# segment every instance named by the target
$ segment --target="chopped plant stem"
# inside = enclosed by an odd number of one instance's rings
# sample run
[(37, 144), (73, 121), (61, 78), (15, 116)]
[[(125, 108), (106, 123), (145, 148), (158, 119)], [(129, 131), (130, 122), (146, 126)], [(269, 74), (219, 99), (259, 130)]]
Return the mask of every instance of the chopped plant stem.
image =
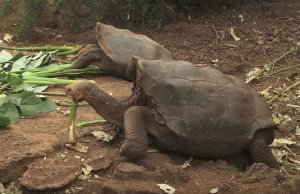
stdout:
[[(66, 100), (52, 100), (59, 106), (71, 106), (72, 104), (70, 101)], [(77, 104), (79, 105), (77, 106), (86, 106), (89, 104), (85, 102), (81, 102)]]
[(31, 76), (48, 77), (64, 76), (68, 75), (70, 76), (73, 75), (85, 75), (89, 74), (104, 75), (107, 73), (103, 71), (98, 68), (91, 67), (83, 69), (72, 69), (64, 70), (72, 64), (68, 65), (70, 64), (59, 67), (61, 66), (56, 67), (56, 66), (51, 69), (49, 68), (43, 71), (38, 71), (39, 68), (34, 68), (38, 70), (31, 70), (31, 72), (29, 72), (29, 71), (22, 75), (27, 76)]
[(17, 73), (32, 72), (32, 73), (37, 72), (46, 72), (50, 71), (48, 72), (57, 71), (62, 71), (67, 68), (71, 66), (73, 64), (61, 64), (53, 66), (54, 65), (50, 65), (52, 64), (46, 66), (34, 68), (28, 69), (24, 69), (12, 71), (9, 72), (13, 73)]
[(275, 60), (268, 63), (263, 66), (263, 70), (262, 68), (257, 74), (252, 76), (244, 82), (247, 84), (248, 84), (254, 80), (259, 78), (260, 75), (265, 72), (268, 71), (269, 68), (284, 58), (288, 55), (296, 51), (297, 51), (298, 47), (292, 47), (281, 56), (276, 59)]
[(68, 76), (77, 75), (83, 75), (92, 74), (99, 75), (103, 75), (108, 74), (97, 68), (87, 68), (85, 69), (73, 69), (62, 71), (55, 71), (49, 72), (43, 73), (45, 72), (41, 72), (34, 74), (29, 74), (32, 75), (47, 77), (62, 76), (70, 75)]
[(64, 93), (50, 92), (35, 92), (35, 94), (39, 95), (54, 96), (68, 96)]
[[(294, 68), (300, 66), (300, 64), (295, 65), (290, 67), (284, 68), (275, 72), (268, 75), (269, 76), (271, 76), (279, 73), (286, 70)], [(263, 76), (266, 77), (268, 76)]]
[(108, 122), (105, 120), (96, 120), (92, 121), (84, 121), (77, 124), (77, 126), (81, 128), (86, 127), (90, 125), (107, 124), (106, 123)]
[(299, 85), (300, 85), (300, 80), (294, 83), (290, 86), (283, 91), (286, 92)]
[(58, 53), (55, 55), (60, 56), (64, 56), (73, 55), (80, 51), (81, 50), (83, 46), (81, 44), (80, 46), (76, 46), (74, 49), (63, 52)]
[(71, 98), (71, 102), (72, 102), (71, 108), (68, 121), (69, 140), (69, 143), (74, 144), (78, 141), (77, 140), (75, 129), (76, 126), (75, 125), (76, 115), (78, 104), (73, 98)]
[(65, 85), (77, 83), (82, 81), (80, 80), (71, 80), (65, 79), (51, 78), (39, 77), (31, 76), (27, 76), (22, 78), (24, 79), (23, 82), (26, 83), (30, 84), (45, 85)]

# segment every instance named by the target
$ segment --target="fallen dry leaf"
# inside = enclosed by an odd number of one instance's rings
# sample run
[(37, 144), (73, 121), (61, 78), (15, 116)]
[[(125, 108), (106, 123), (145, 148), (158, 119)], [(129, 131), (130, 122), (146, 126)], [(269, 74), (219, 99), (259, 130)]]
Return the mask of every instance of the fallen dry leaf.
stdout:
[(89, 175), (91, 172), (93, 168), (90, 166), (86, 164), (82, 165), (85, 166), (81, 168), (84, 175)]
[(210, 192), (211, 194), (215, 194), (218, 193), (219, 190), (217, 186), (216, 188), (211, 189)]
[(4, 36), (3, 40), (7, 42), (8, 43), (12, 42), (12, 39), (14, 36), (10, 34), (5, 33), (7, 34), (4, 34)]
[(157, 184), (161, 190), (168, 194), (173, 194), (175, 192), (175, 188), (172, 187), (166, 184)]
[(65, 144), (65, 146), (78, 152), (83, 153), (87, 153), (88, 151), (88, 146), (85, 146), (79, 143), (75, 143), (77, 144)]
[(296, 129), (295, 135), (297, 136), (300, 136), (300, 126), (299, 127), (297, 124)]
[(93, 130), (92, 135), (96, 137), (97, 140), (101, 140), (103, 141), (110, 142), (113, 138), (114, 137), (102, 131), (94, 131)]
[(297, 142), (289, 140), (290, 139), (279, 138), (281, 139), (274, 139), (273, 143), (270, 145), (275, 147), (286, 146), (295, 145)]
[(230, 35), (232, 36), (235, 41), (240, 41), (240, 38), (236, 36), (236, 35), (233, 28), (229, 28)]

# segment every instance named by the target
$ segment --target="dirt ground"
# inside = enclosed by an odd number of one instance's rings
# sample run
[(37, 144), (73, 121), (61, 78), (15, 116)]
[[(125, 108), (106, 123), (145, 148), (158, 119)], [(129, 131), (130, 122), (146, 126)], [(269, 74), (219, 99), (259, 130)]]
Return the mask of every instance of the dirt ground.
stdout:
[[(246, 194), (250, 193), (273, 194), (300, 193), (300, 178), (299, 171), (290, 169), (286, 171), (278, 171), (261, 164), (254, 164), (245, 171), (225, 160), (205, 160), (195, 157), (186, 168), (181, 167), (190, 157), (174, 153), (147, 153), (146, 157), (139, 161), (134, 163), (123, 157), (119, 157), (119, 149), (124, 139), (118, 137), (110, 142), (97, 141), (91, 132), (103, 130), (111, 134), (115, 133), (109, 125), (100, 125), (77, 129), (79, 134), (79, 142), (89, 147), (88, 153), (80, 153), (69, 149), (64, 146), (67, 140), (68, 134), (66, 128), (68, 116), (64, 116), (62, 112), (70, 109), (65, 106), (59, 106), (59, 111), (39, 115), (36, 119), (26, 119), (4, 131), (0, 131), (0, 182), (4, 183), (4, 187), (10, 186), (14, 193), (22, 192), (30, 194), (37, 193), (103, 193), (158, 194), (163, 193), (156, 184), (167, 184), (176, 189), (176, 193), (194, 194), (217, 193), (223, 194), (240, 193)], [(191, 21), (185, 20), (165, 26), (161, 30), (134, 31), (146, 35), (163, 45), (173, 53), (177, 59), (190, 61), (201, 66), (210, 66), (216, 68), (225, 73), (235, 75), (244, 80), (246, 79), (246, 74), (256, 67), (261, 68), (265, 64), (278, 58), (289, 48), (300, 44), (300, 0), (274, 0), (272, 1), (255, 1), (241, 5), (217, 14), (210, 10), (205, 10)], [(67, 33), (61, 37), (55, 37), (65, 32), (60, 28), (47, 28), (46, 21), (44, 26), (39, 27), (44, 33), (37, 32), (38, 39), (28, 44), (33, 45), (69, 45), (93, 43), (93, 29), (73, 35)], [(290, 85), (299, 79), (300, 66), (294, 68), (290, 68), (259, 80), (250, 83), (257, 91), (261, 91), (271, 86), (274, 88), (286, 85)], [(296, 109), (276, 99), (269, 103), (274, 114), (288, 115), (292, 120), (280, 126), (280, 130), (276, 133), (276, 138), (283, 137), (289, 137), (299, 141), (299, 136), (295, 135), (296, 125), (300, 126), (296, 119)], [(99, 87), (120, 99), (124, 99), (130, 95), (132, 83), (110, 76), (84, 77), (84, 79), (92, 79), (96, 81)], [(299, 64), (300, 58), (299, 52), (294, 52), (275, 64), (274, 72)], [(77, 122), (101, 119), (90, 106), (82, 106), (78, 108)], [(0, 38), (6, 33), (14, 33), (11, 25), (5, 24), (0, 30)], [(240, 41), (235, 41), (228, 31), (231, 27)], [(64, 92), (63, 87), (49, 88), (47, 91)], [(93, 167), (91, 173), (84, 177), (84, 173), (89, 166)], [(50, 97), (55, 100), (66, 100), (66, 97)], [(292, 152), (299, 155), (299, 150), (293, 148)], [(48, 21), (55, 21), (50, 14)], [(292, 90), (299, 91), (299, 85)], [(234, 159), (235, 164), (241, 160)]]

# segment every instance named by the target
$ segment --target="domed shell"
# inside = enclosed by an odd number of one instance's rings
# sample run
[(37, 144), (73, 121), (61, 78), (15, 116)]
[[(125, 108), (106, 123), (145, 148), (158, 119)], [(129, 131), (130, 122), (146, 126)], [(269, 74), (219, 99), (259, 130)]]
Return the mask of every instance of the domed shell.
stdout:
[(104, 24), (99, 22), (97, 22), (95, 29), (95, 37), (98, 45), (114, 63), (122, 64), (127, 65), (131, 59), (132, 55), (134, 55), (144, 59), (150, 59), (148, 60), (157, 59), (166, 61), (170, 61), (175, 59), (171, 53), (158, 43), (143, 35), (137, 34), (125, 29), (118, 29), (113, 26)]
[(247, 146), (248, 142), (252, 139), (254, 132), (260, 129), (276, 126), (272, 119), (272, 115), (269, 107), (261, 96), (252, 88), (240, 80), (232, 76), (226, 75), (215, 69), (207, 67), (196, 67), (191, 63), (183, 61), (176, 61), (168, 62), (158, 61), (139, 60), (137, 66), (137, 85), (142, 88), (146, 95), (155, 105), (150, 109), (159, 123), (167, 125), (168, 129), (172, 131), (183, 140), (192, 143), (196, 141), (198, 146), (201, 145), (198, 149), (209, 150), (205, 155), (207, 156), (211, 153), (218, 154), (219, 157), (231, 155), (231, 153), (238, 153)]

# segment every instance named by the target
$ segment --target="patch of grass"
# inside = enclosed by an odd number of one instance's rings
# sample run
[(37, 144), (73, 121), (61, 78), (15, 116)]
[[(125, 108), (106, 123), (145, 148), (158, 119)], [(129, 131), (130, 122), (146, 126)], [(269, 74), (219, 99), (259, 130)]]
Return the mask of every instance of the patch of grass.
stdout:
[(7, 16), (11, 14), (14, 10), (13, 6), (10, 0), (3, 0), (3, 5), (0, 15), (0, 19), (3, 19)]
[(44, 6), (47, 1), (48, 0), (24, 0), (20, 2), (21, 4), (21, 8), (22, 12), (20, 14), (16, 23), (17, 32), (17, 36), (21, 41), (25, 41), (29, 39), (29, 37), (34, 30), (34, 24), (39, 21), (40, 16), (43, 12), (43, 10)]

